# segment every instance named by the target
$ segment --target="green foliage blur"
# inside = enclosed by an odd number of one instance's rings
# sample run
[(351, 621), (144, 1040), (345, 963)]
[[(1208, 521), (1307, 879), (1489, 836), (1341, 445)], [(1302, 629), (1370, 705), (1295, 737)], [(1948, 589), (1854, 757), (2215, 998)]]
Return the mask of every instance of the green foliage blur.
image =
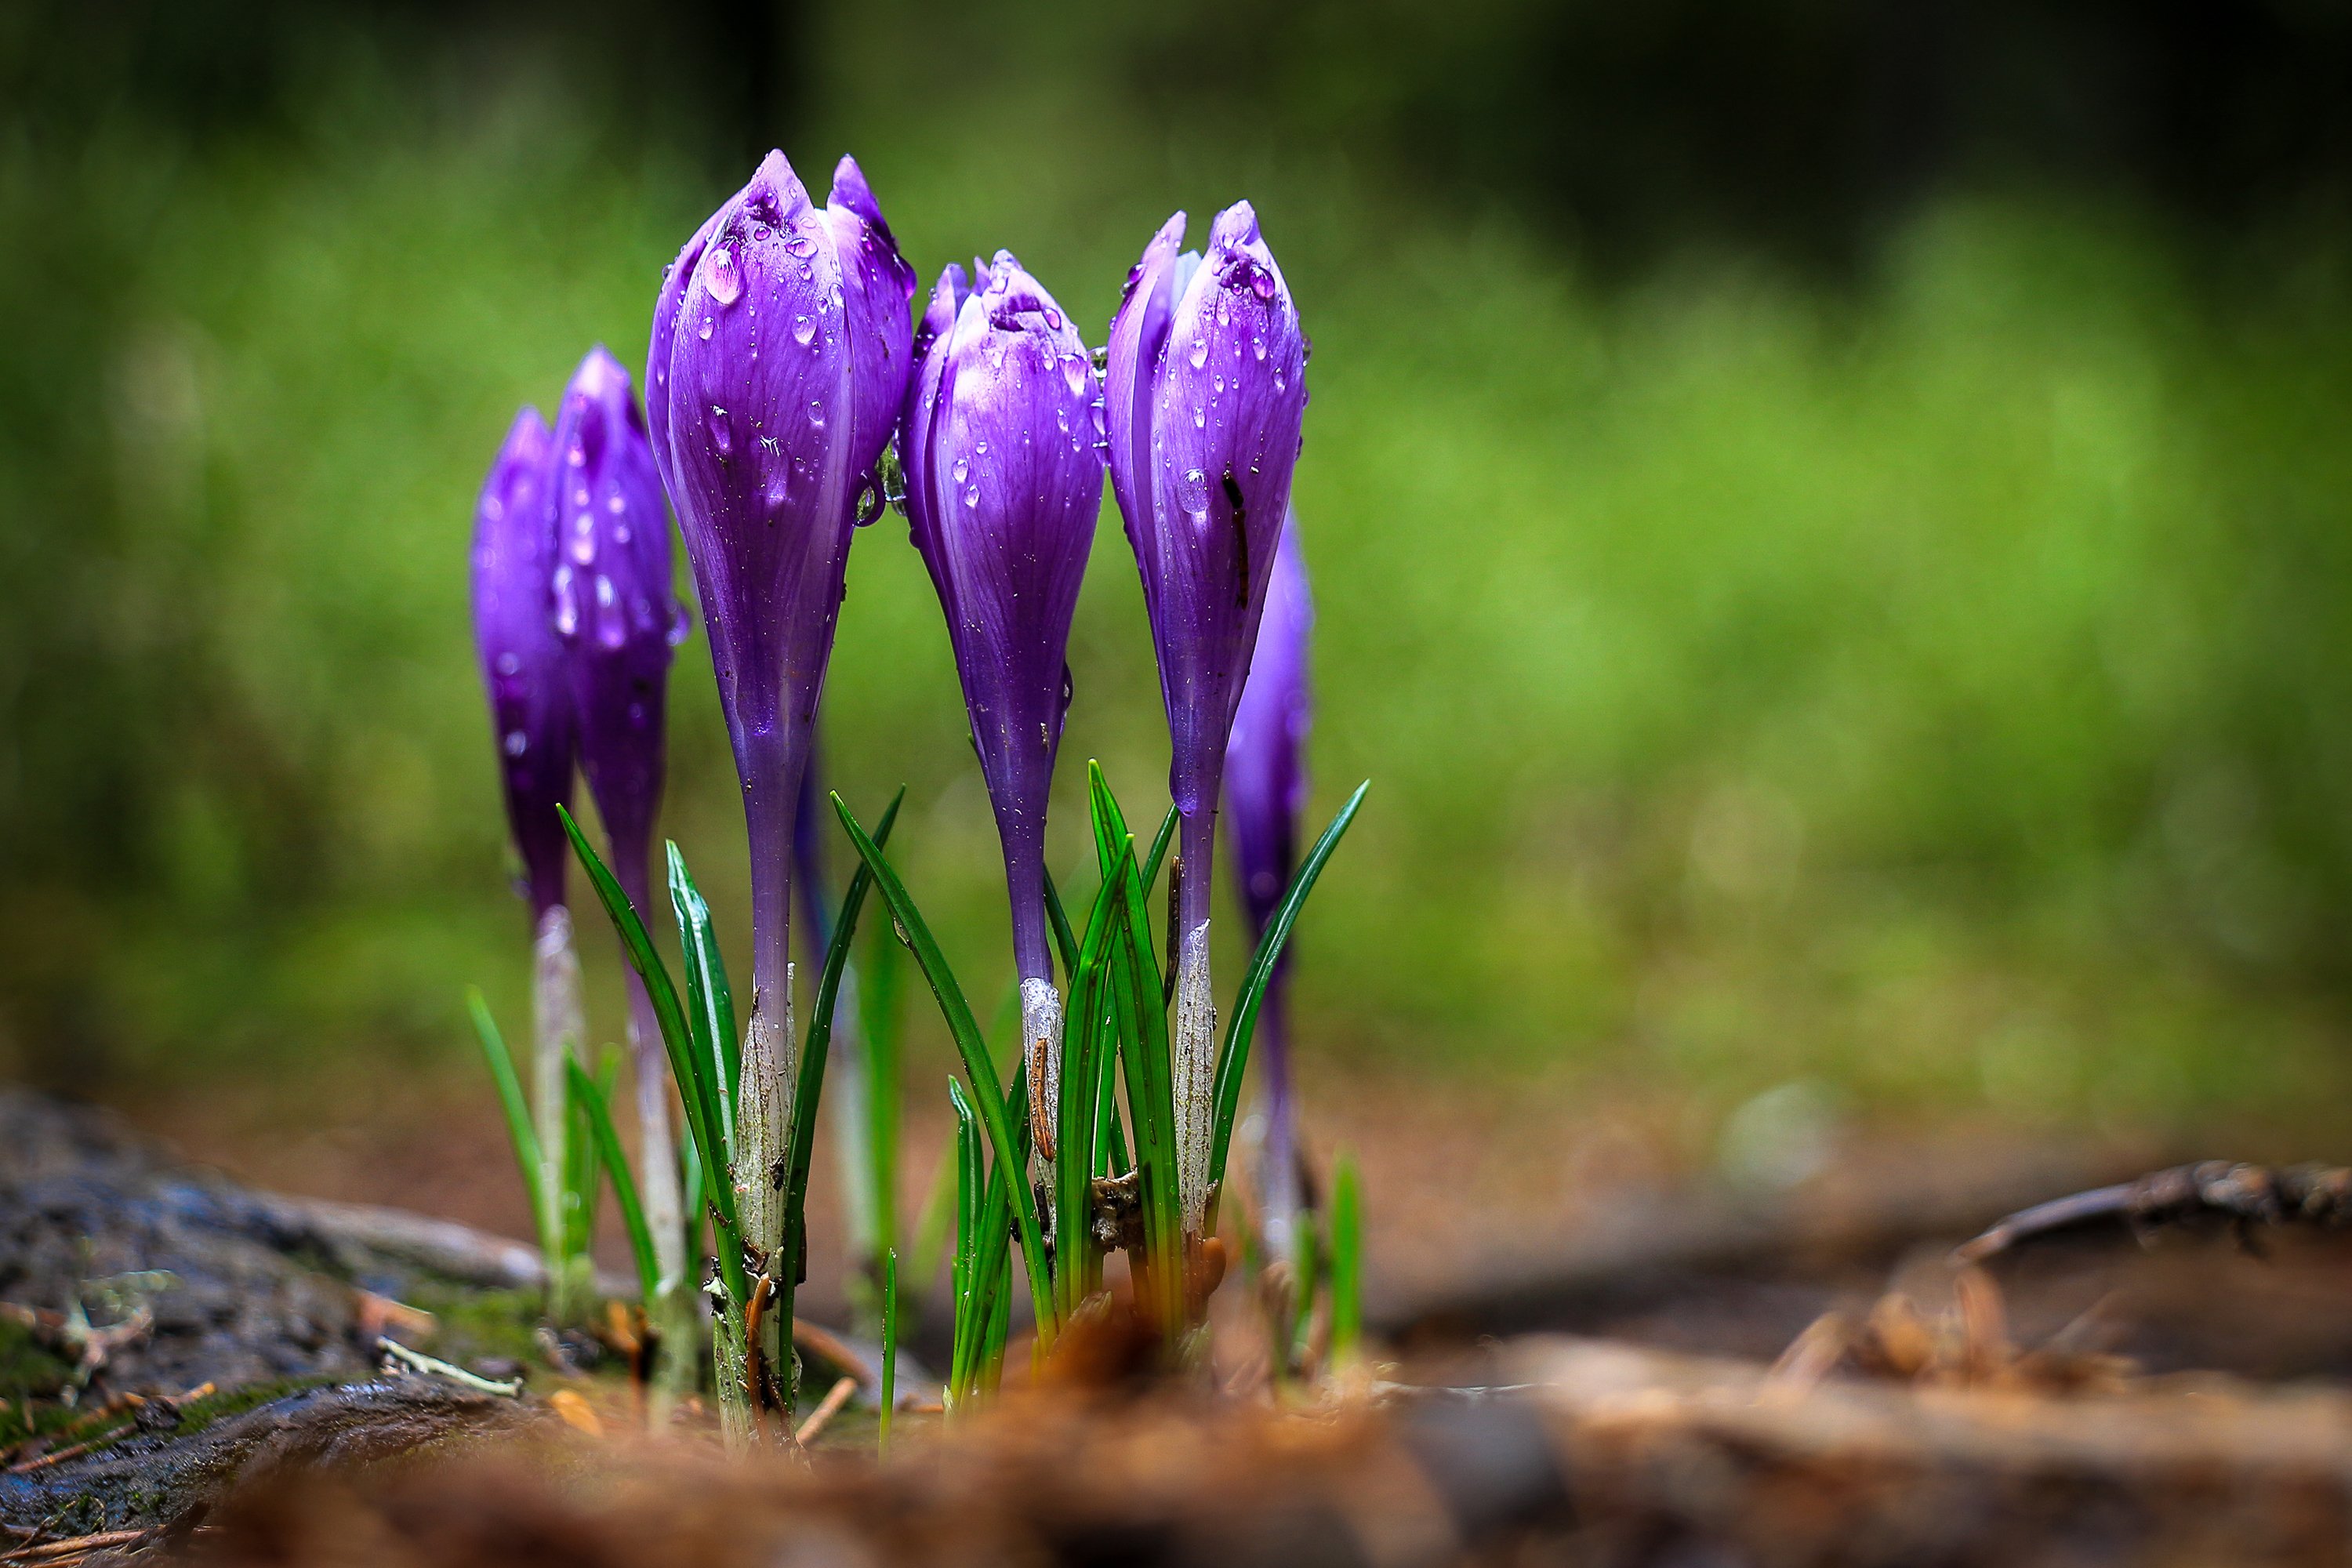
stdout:
[[(2334, 1137), (2352, 1097), (2352, 280), (2340, 204), (2279, 198), (2215, 215), (2161, 188), (1963, 159), (1885, 200), (1858, 174), (1843, 227), (1801, 205), (1715, 202), (1681, 141), (1613, 207), (1538, 188), (1568, 142), (1515, 143), (1475, 73), (1517, 56), (1507, 5), (1424, 51), (1401, 12), (1354, 37), (1315, 7), (1255, 32), (1240, 7), (1185, 27), (1044, 3), (954, 13), (893, 4), (780, 20), (775, 90), (699, 117), (691, 55), (635, 75), (534, 12), (495, 28), (429, 27), (400, 9), (276, 13), (278, 68), (171, 101), (174, 58), (102, 59), (42, 99), (54, 20), (1, 24), (0, 330), (0, 1069), (86, 1089), (294, 1070), (348, 1053), (459, 1058), (466, 982), (519, 1017), (527, 968), (466, 613), (473, 492), (518, 403), (548, 405), (592, 342), (638, 366), (659, 269), (772, 135), (813, 186), (854, 150), (919, 271), (1009, 247), (1098, 334), (1136, 252), (1167, 212), (1254, 200), (1317, 344), (1298, 505), (1318, 603), (1314, 824), (1367, 776), (1374, 794), (1299, 932), (1298, 1030), (1310, 1052), (1454, 1075), (1543, 1071), (1683, 1095), (1702, 1117), (1795, 1078), (1857, 1107), (2128, 1128), (2249, 1121)], [(828, 778), (867, 816), (901, 780), (911, 788), (894, 852), (966, 979), (1009, 973), (995, 847), (929, 585), (894, 515), (860, 536), (825, 710)], [(1132, 814), (1157, 816), (1166, 744), (1131, 559), (1108, 501), (1079, 621), (1056, 857), (1083, 863), (1082, 763), (1099, 755)], [(700, 636), (677, 663), (668, 817), (740, 952), (745, 886), (737, 797)], [(1622, 135), (1666, 137), (1685, 85), (1662, 87)], [(617, 964), (587, 921), (604, 1021), (619, 1029)], [(1496, 89), (1596, 101), (1514, 66)], [(1249, 35), (1244, 59), (1223, 63), (1210, 25)]]

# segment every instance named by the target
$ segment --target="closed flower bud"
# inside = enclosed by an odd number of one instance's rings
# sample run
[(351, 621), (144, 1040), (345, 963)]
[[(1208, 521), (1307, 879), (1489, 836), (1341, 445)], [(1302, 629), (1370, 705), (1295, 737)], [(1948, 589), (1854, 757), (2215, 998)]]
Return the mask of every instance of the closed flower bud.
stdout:
[(910, 530), (939, 593), (1005, 860), (1038, 1147), (1048, 1151), (1062, 1027), (1043, 896), (1047, 800), (1069, 692), (1066, 645), (1101, 499), (1100, 402), (1085, 342), (1052, 297), (1004, 251), (967, 287), (961, 267), (943, 272), (919, 330), (919, 361), (905, 422), (903, 454)]
[(1139, 569), (1157, 652), (1171, 743), (1171, 793), (1181, 815), (1175, 1085), (1180, 1184), (1187, 1231), (1197, 1232), (1205, 1214), (1216, 1021), (1208, 966), (1209, 890), (1219, 789), (1229, 732), (1257, 627), (1301, 439), (1306, 342), (1289, 291), (1246, 202), (1218, 215), (1205, 255), (1178, 254), (1185, 222), (1180, 213), (1154, 237), (1133, 273), (1111, 329), (1105, 384), (1110, 477)]
[(555, 808), (569, 803), (575, 757), (575, 723), (564, 649), (551, 625), (554, 542), (547, 499), (552, 440), (548, 426), (535, 407), (520, 410), (480, 490), (472, 548), (472, 607), (477, 645), (490, 708), (510, 828), (522, 862), (535, 923), (563, 901), (568, 846)]
[[(745, 1168), (765, 1170), (782, 1154), (798, 1055), (788, 1015), (791, 847), (797, 794), (833, 639), (853, 525), (876, 509), (873, 475), (903, 405), (910, 368), (912, 276), (855, 163), (841, 161), (827, 206), (817, 208), (781, 153), (770, 154), (746, 186), (711, 216), (680, 254), (657, 296), (647, 376), (656, 456), (687, 545), (745, 798), (752, 885), (753, 1006), (745, 1046)], [(772, 1247), (781, 1233), (769, 1183), (751, 1182), (746, 1239)]]

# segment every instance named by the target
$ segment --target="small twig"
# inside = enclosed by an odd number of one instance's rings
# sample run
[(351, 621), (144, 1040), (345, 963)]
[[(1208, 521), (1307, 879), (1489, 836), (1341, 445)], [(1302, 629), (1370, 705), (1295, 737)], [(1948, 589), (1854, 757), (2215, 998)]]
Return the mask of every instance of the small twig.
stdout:
[(803, 1445), (813, 1442), (845, 1405), (858, 1387), (858, 1381), (854, 1377), (845, 1375), (837, 1380), (796, 1433), (796, 1440)]
[(6, 1474), (16, 1475), (30, 1473), (79, 1457), (121, 1435), (118, 1432), (110, 1432), (100, 1436), (18, 1463), (9, 1465)]
[(2310, 1165), (2273, 1168), (2224, 1161), (2208, 1161), (2157, 1171), (2131, 1182), (2093, 1189), (2037, 1205), (2012, 1214), (1954, 1251), (1953, 1260), (1962, 1265), (1978, 1263), (2037, 1238), (2109, 1223), (2122, 1223), (2144, 1238), (2153, 1230), (2206, 1220), (2225, 1222), (2247, 1240), (2250, 1227), (2305, 1224), (2326, 1229), (2352, 1226), (2352, 1169)]
[(437, 1376), (481, 1393), (507, 1398), (519, 1397), (523, 1385), (521, 1379), (501, 1380), (488, 1379), (381, 1336), (377, 1342), (377, 1349), (385, 1357), (388, 1370), (404, 1370)]
[(152, 1529), (115, 1531), (0, 1552), (0, 1561), (17, 1563), (47, 1562), (58, 1558), (84, 1555), (97, 1551), (129, 1545), (147, 1539), (157, 1532)]

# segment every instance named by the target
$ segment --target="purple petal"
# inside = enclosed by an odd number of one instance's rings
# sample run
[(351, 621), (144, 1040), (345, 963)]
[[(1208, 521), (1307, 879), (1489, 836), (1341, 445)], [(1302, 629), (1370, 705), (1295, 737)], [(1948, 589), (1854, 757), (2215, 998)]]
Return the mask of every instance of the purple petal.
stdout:
[(486, 479), (478, 500), (472, 551), (472, 609), (478, 648), (491, 713), (509, 824), (525, 869), (535, 917), (563, 901), (568, 847), (555, 807), (569, 803), (575, 752), (575, 727), (563, 646), (551, 626), (551, 579), (556, 552), (549, 491), (553, 445), (551, 432), (535, 407), (520, 411)]
[(557, 556), (552, 583), (555, 629), (566, 647), (578, 715), (581, 764), (620, 862), (635, 870), (645, 861), (663, 784), (666, 689), (673, 648), (685, 628), (673, 592), (668, 522), (649, 437), (624, 368), (600, 345), (584, 358), (564, 395), (554, 434), (553, 497)]
[[(1064, 711), (1067, 638), (1099, 506), (1103, 475), (1095, 423), (1097, 397), (1085, 343), (1052, 296), (1002, 252), (977, 289), (964, 295), (949, 325), (935, 332), (918, 373), (907, 418), (905, 448), (911, 531), (940, 596), (979, 754), (1003, 842), (1014, 909), (1016, 954), (1024, 978), (1050, 978), (1041, 898), (1045, 811)], [(934, 311), (941, 314), (961, 279), (951, 267), (934, 296)]]

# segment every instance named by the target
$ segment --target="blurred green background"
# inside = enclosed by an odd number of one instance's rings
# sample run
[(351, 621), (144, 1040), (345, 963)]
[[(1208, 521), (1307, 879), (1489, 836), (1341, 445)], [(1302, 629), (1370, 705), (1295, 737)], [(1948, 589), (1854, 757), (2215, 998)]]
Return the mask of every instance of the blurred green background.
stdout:
[[(472, 494), (516, 404), (551, 405), (591, 342), (638, 365), (659, 268), (772, 142), (814, 184), (854, 150), (918, 269), (1009, 247), (1098, 335), (1129, 264), (1165, 214), (1254, 200), (1318, 345), (1298, 501), (1319, 601), (1316, 816), (1369, 775), (1374, 795), (1302, 931), (1301, 1032), (1310, 1052), (1439, 1075), (1541, 1073), (1685, 1097), (1702, 1118), (1794, 1078), (1857, 1110), (2118, 1129), (2277, 1128), (2313, 1152), (2342, 1151), (2352, 1085), (2352, 26), (2340, 7), (2279, 0), (1375, 5), (992, 5), (82, 4), (0, 14), (0, 1070), (98, 1093), (282, 1077), (339, 1059), (462, 1060), (461, 985), (518, 1011), (526, 963), (466, 617)], [(993, 842), (929, 585), (895, 516), (860, 536), (827, 704), (832, 778), (867, 810), (907, 781), (903, 861), (982, 995), (1007, 971)], [(1066, 786), (1097, 755), (1139, 816), (1164, 803), (1164, 742), (1130, 557), (1107, 510), (1077, 628)], [(730, 770), (699, 636), (677, 666), (669, 826), (741, 938), (742, 852)]]

